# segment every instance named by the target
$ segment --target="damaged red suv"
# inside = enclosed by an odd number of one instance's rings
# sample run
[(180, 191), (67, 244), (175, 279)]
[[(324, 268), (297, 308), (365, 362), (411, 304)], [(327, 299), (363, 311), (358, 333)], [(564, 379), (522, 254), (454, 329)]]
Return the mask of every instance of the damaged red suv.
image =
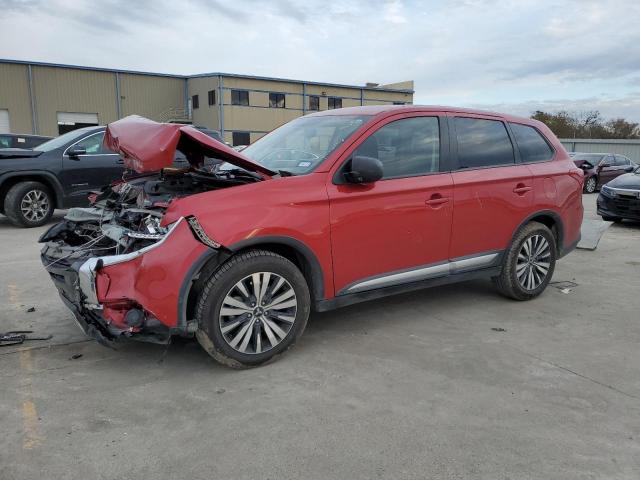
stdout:
[[(131, 175), (96, 195), (90, 208), (75, 208), (41, 237), (43, 262), (61, 296), (85, 332), (106, 344), (125, 338), (164, 343), (174, 335), (195, 336), (207, 352), (227, 366), (242, 367), (259, 365), (286, 351), (304, 331), (310, 311), (323, 311), (391, 294), (480, 277), (492, 278), (500, 291), (511, 299), (526, 300), (539, 296), (551, 280), (556, 260), (573, 249), (581, 236), (583, 176), (550, 130), (538, 121), (484, 112), (441, 107), (375, 106), (331, 110), (301, 117), (266, 135), (240, 153), (188, 126), (157, 123), (134, 116), (109, 124), (104, 143), (122, 155)], [(190, 169), (170, 168), (176, 149), (189, 158)], [(216, 168), (202, 167), (205, 156), (222, 161)]]

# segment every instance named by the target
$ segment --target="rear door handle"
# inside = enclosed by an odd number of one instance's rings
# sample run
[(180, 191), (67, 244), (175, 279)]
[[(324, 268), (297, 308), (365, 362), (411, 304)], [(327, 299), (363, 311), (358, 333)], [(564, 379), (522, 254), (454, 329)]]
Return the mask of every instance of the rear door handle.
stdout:
[(532, 187), (524, 185), (525, 184), (518, 184), (513, 190), (513, 192), (519, 195), (523, 195), (532, 190)]
[(435, 193), (429, 199), (425, 201), (425, 204), (432, 207), (437, 207), (449, 201), (449, 197), (443, 197), (441, 194)]

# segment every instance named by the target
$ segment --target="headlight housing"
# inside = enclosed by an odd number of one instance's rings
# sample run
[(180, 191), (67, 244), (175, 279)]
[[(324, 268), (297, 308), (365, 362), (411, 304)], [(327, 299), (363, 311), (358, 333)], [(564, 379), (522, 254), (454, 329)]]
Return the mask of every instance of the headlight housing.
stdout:
[(605, 195), (605, 196), (614, 197), (616, 196), (616, 194), (614, 190), (609, 187), (607, 187), (606, 185), (601, 188), (601, 193)]

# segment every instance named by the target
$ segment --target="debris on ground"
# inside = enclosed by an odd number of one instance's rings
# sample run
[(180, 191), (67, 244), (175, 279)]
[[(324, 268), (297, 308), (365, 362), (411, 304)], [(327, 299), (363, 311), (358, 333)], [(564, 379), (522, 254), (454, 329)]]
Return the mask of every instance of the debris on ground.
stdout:
[(10, 332), (0, 333), (0, 347), (4, 346), (17, 345), (22, 344), (26, 341), (45, 341), (51, 339), (52, 335), (45, 337), (28, 337), (29, 334), (33, 333), (33, 331), (8, 331)]
[(31, 313), (36, 311), (35, 307), (31, 307), (26, 310), (27, 313)]
[(551, 282), (548, 284), (558, 289), (561, 293), (565, 294), (569, 294), (576, 287), (580, 285), (576, 283), (571, 281), (557, 281), (555, 282)]
[(501, 327), (492, 327), (491, 330), (497, 332), (506, 332), (506, 329), (505, 329)]
[(70, 358), (70, 359), (74, 359), (73, 360), (81, 358), (84, 355), (82, 354), (73, 354)]
[(220, 394), (224, 393), (227, 391), (223, 388), (221, 388), (215, 391), (217, 392), (215, 393)]

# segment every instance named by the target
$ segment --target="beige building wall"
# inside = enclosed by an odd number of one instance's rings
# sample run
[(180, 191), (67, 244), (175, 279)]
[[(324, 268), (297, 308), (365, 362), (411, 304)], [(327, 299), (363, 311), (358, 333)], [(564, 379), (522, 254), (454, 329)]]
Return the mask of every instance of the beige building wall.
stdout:
[(12, 133), (33, 133), (33, 126), (31, 120), (31, 103), (29, 95), (28, 80), (28, 67), (25, 65), (0, 63), (0, 109), (7, 109), (9, 113), (10, 129)]
[(57, 117), (57, 112), (94, 113), (98, 115), (99, 124), (105, 124), (116, 120), (116, 93), (115, 74), (110, 72), (38, 66), (32, 66), (33, 86), (37, 114), (38, 130), (39, 134), (54, 136), (58, 136)]
[[(337, 97), (342, 99), (342, 107), (400, 103), (412, 103), (414, 94), (400, 91), (390, 92), (383, 89), (387, 86), (378, 89), (312, 84), (279, 80), (271, 80), (223, 76), (224, 135), (225, 140), (232, 144), (233, 132), (250, 132), (251, 143), (281, 125), (306, 113), (313, 113), (309, 109), (309, 96), (318, 96), (320, 110), (327, 110), (329, 97)], [(249, 106), (232, 105), (232, 89), (249, 91)], [(269, 108), (269, 92), (285, 94), (285, 108)], [(413, 89), (413, 82), (401, 82), (397, 88)]]
[[(188, 80), (188, 94), (190, 99), (195, 95), (199, 95), (199, 108), (195, 109), (192, 108), (192, 121), (194, 125), (206, 127), (215, 130), (220, 130), (219, 117), (219, 97), (220, 97), (218, 76), (211, 76), (207, 77), (195, 77)], [(212, 90), (215, 91), (215, 104), (210, 106), (208, 103), (208, 92)]]
[(123, 73), (119, 73), (120, 80), (121, 112), (122, 117), (135, 114), (149, 118), (156, 121), (164, 121), (170, 110), (185, 109), (185, 80), (181, 78), (160, 76)]
[[(341, 97), (343, 107), (380, 104), (413, 103), (413, 82), (402, 82), (373, 88), (312, 83), (274, 79), (211, 74), (189, 78), (174, 76), (39, 64), (31, 64), (33, 85), (33, 101), (35, 106), (38, 133), (54, 136), (58, 134), (57, 114), (61, 112), (97, 114), (99, 124), (105, 124), (131, 114), (141, 115), (157, 121), (189, 121), (187, 99), (199, 95), (199, 108), (191, 110), (193, 124), (223, 131), (224, 138), (231, 142), (233, 132), (249, 132), (251, 141), (295, 118), (312, 112), (309, 108), (309, 96), (318, 96), (320, 110), (327, 110), (329, 97)], [(33, 131), (28, 76), (28, 64), (0, 63), (0, 109), (9, 109), (11, 131), (25, 133)], [(232, 105), (230, 92), (234, 89), (249, 91), (249, 106)], [(269, 108), (269, 92), (285, 94), (285, 108)], [(208, 105), (208, 93), (211, 89), (216, 92), (216, 105)], [(393, 92), (388, 89), (405, 89)]]

